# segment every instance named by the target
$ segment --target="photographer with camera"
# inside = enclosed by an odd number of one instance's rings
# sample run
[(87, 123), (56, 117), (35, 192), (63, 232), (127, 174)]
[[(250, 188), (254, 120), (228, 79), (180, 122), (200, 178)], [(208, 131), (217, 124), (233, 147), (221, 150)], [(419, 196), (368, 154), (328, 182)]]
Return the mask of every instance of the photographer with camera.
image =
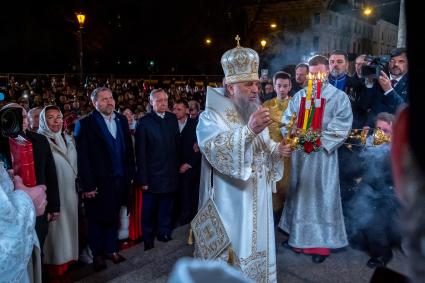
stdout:
[[(1, 148), (2, 154), (6, 159), (6, 164), (10, 169), (12, 164), (11, 159), (11, 153), (8, 139), (11, 138), (13, 139), (19, 136), (20, 139), (31, 144), (33, 158), (35, 181), (36, 185), (46, 185), (47, 204), (45, 213), (37, 217), (35, 227), (40, 244), (40, 250), (43, 250), (44, 241), (48, 232), (48, 222), (53, 221), (59, 217), (60, 203), (58, 187), (58, 183), (55, 166), (52, 153), (47, 139), (42, 135), (29, 131), (28, 127), (27, 112), (23, 107), (16, 103), (9, 103), (0, 109)], [(20, 164), (22, 168), (26, 164)], [(23, 180), (25, 176), (21, 176)]]
[(395, 48), (390, 54), (388, 67), (389, 75), (386, 74), (383, 70), (386, 63), (385, 57), (365, 57), (366, 61), (370, 64), (362, 66), (362, 75), (366, 80), (365, 94), (371, 98), (370, 106), (370, 110), (367, 121), (367, 126), (373, 126), (374, 121), (377, 114), (383, 112), (394, 114), (399, 106), (409, 101), (408, 94), (408, 63), (406, 49), (404, 48)]

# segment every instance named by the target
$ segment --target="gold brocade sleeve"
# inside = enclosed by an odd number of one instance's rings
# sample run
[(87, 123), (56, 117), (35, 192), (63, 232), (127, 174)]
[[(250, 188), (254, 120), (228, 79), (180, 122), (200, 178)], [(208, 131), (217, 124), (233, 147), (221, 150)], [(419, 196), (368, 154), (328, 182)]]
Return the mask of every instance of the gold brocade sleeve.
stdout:
[[(269, 108), (271, 117), (274, 121), (281, 121), (283, 113), (286, 109), (287, 108), (289, 99), (279, 100), (277, 98), (273, 98), (273, 99), (267, 101), (263, 103), (263, 106)], [(270, 138), (276, 142), (278, 142), (282, 141), (283, 137), (281, 132), (281, 128), (279, 127), (278, 123), (273, 123), (268, 127), (270, 135)]]
[(219, 172), (234, 178), (244, 180), (248, 180), (251, 174), (252, 154), (253, 156), (252, 143), (256, 136), (247, 126), (234, 122), (230, 122), (217, 112), (209, 110), (202, 113), (197, 129), (197, 133), (198, 141), (201, 151), (209, 163)]

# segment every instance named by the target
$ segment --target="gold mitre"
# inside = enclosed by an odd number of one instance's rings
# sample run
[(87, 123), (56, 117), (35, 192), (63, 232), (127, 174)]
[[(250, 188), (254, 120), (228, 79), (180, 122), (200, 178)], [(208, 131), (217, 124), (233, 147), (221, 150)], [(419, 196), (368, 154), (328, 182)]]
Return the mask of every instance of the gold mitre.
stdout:
[(249, 48), (241, 47), (239, 43), (240, 37), (237, 35), (235, 39), (237, 42), (237, 47), (227, 51), (222, 55), (221, 62), (225, 75), (225, 79), (226, 83), (233, 83), (249, 81), (258, 81), (259, 79), (258, 73), (259, 59), (257, 52)]

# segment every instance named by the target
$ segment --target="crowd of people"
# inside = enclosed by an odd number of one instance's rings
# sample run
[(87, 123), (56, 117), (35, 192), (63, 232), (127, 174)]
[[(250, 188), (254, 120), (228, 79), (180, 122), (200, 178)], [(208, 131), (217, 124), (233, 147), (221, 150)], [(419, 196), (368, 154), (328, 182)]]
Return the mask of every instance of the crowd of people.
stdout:
[[(366, 265), (371, 268), (385, 267), (392, 258), (392, 249), (401, 248), (400, 215), (400, 204), (396, 196), (389, 160), (395, 112), (409, 102), (407, 83), (408, 77), (407, 50), (400, 47), (391, 52), (388, 67), (388, 75), (361, 55), (356, 58), (356, 73), (352, 76), (348, 74), (349, 61), (346, 52), (339, 50), (332, 51), (328, 58), (321, 55), (312, 56), (307, 64), (301, 62), (296, 68), (296, 79), (286, 72), (278, 71), (271, 82), (258, 79), (258, 56), (252, 49), (240, 47), (239, 41), (237, 47), (226, 52), (221, 61), (225, 75), (224, 88), (208, 89), (205, 110), (201, 113), (197, 130), (199, 145), (203, 154), (200, 190), (200, 219), (209, 214), (205, 212), (214, 202), (219, 214), (210, 219), (219, 218), (225, 228), (225, 232), (198, 219), (192, 226), (198, 236), (194, 255), (202, 259), (217, 258), (234, 264), (248, 278), (256, 282), (276, 282), (276, 262), (273, 232), (274, 217), (280, 219), (278, 226), (288, 237), (281, 245), (295, 252), (311, 255), (314, 263), (321, 264), (333, 251), (349, 246), (366, 251), (371, 256)], [(227, 237), (231, 240), (224, 248), (219, 240)], [(207, 234), (211, 231), (218, 236), (212, 241)], [(299, 90), (291, 93), (292, 84)], [(371, 68), (375, 71), (371, 74), (365, 72)], [(260, 235), (257, 231), (268, 231)], [(214, 250), (220, 246), (219, 253)], [(297, 129), (292, 126), (296, 121)]]
[[(66, 270), (78, 261), (93, 262), (94, 269), (98, 271), (107, 267), (104, 260), (109, 259), (118, 264), (126, 259), (119, 253), (118, 231), (121, 227), (119, 216), (122, 206), (127, 207), (131, 220), (127, 233), (133, 241), (144, 240), (146, 250), (154, 248), (154, 239), (165, 242), (171, 240), (171, 233), (175, 226), (187, 224), (196, 213), (201, 154), (196, 142), (197, 117), (201, 109), (200, 103), (192, 98), (202, 99), (202, 94), (193, 88), (187, 92), (179, 87), (171, 99), (164, 89), (152, 89), (148, 97), (150, 107), (137, 115), (137, 107), (131, 105), (132, 95), (128, 89), (124, 96), (106, 87), (97, 87), (90, 94), (90, 105), (86, 104), (84, 96), (73, 91), (71, 87), (62, 87), (61, 93), (67, 88), (66, 92), (75, 97), (71, 110), (66, 95), (60, 95), (57, 103), (50, 99), (39, 105), (36, 92), (24, 100), (18, 100), (21, 104), (12, 102), (16, 96), (8, 97), (2, 108), (2, 129), (11, 126), (3, 118), (10, 119), (9, 112), (18, 113), (16, 119), (22, 122), (18, 137), (29, 142), (32, 148), (35, 173), (35, 184), (46, 187), (46, 210), (38, 216), (35, 226), (43, 264), (43, 278), (50, 282), (66, 280)], [(1, 155), (2, 167), (12, 170), (18, 161), (12, 159), (9, 140), (16, 139), (3, 133)], [(125, 96), (130, 103), (116, 107), (115, 101)], [(28, 101), (34, 106), (27, 111)], [(43, 90), (44, 94), (53, 94), (48, 90)], [(84, 114), (90, 108), (90, 113)]]
[[(365, 66), (371, 67), (366, 55), (359, 55), (355, 61), (355, 73), (350, 76), (348, 56), (343, 50), (333, 50), (328, 57), (317, 55), (296, 66), (294, 76), (282, 71), (276, 72), (271, 81), (260, 81), (258, 76), (259, 56), (251, 49), (239, 45), (223, 54), (222, 63), (225, 76), (222, 88), (204, 88), (170, 85), (159, 89), (136, 80), (112, 81), (93, 80), (85, 90), (54, 79), (47, 83), (36, 79), (21, 85), (11, 78), (0, 111), (17, 110), (21, 127), (18, 135), (32, 146), (36, 190), (30, 190), (15, 176), (15, 192), (6, 171), (1, 167), (1, 202), (34, 204), (37, 216), (19, 229), (30, 229), (34, 224), (36, 233), (22, 245), (26, 262), (11, 262), (0, 270), (12, 277), (35, 281), (40, 280), (40, 272), (26, 272), (27, 264), (37, 271), (37, 262), (42, 261), (44, 277), (48, 280), (63, 280), (69, 266), (78, 261), (83, 250), (89, 247), (96, 272), (107, 268), (106, 259), (118, 264), (126, 259), (119, 253), (118, 234), (122, 206), (127, 207), (131, 217), (129, 230), (133, 240), (143, 240), (145, 250), (154, 249), (156, 240), (164, 242), (172, 241), (172, 231), (176, 226), (188, 224), (210, 201), (214, 202), (229, 242), (218, 254), (210, 252), (219, 244), (208, 237), (199, 237), (208, 221), (192, 224), (195, 235), (195, 257), (206, 259), (221, 259), (232, 263), (247, 277), (257, 282), (277, 282), (275, 237), (276, 225), (287, 237), (282, 246), (295, 252), (312, 255), (312, 262), (321, 264), (334, 250), (350, 246), (367, 251), (370, 256), (367, 267), (385, 267), (392, 258), (392, 248), (401, 246), (401, 234), (398, 222), (400, 206), (394, 190), (394, 180), (390, 170), (391, 141), (402, 139), (393, 135), (396, 111), (409, 102), (407, 50), (399, 47), (390, 54), (388, 74), (378, 68), (378, 73), (364, 75)], [(287, 126), (299, 119), (312, 108), (311, 130), (321, 131), (313, 140), (298, 140), (298, 147), (290, 142), (298, 132)], [(320, 95), (307, 102), (312, 86), (308, 76), (316, 76), (324, 74)], [(14, 168), (7, 140), (3, 140), (1, 156), (4, 168)], [(383, 145), (376, 142), (378, 130), (382, 131), (387, 140)], [(352, 129), (361, 130), (364, 143), (351, 135)], [(38, 247), (42, 256), (33, 255), (33, 246)], [(360, 223), (357, 217), (359, 213), (365, 214)], [(87, 229), (81, 229), (83, 220), (87, 222)], [(247, 59), (240, 63), (240, 53)]]

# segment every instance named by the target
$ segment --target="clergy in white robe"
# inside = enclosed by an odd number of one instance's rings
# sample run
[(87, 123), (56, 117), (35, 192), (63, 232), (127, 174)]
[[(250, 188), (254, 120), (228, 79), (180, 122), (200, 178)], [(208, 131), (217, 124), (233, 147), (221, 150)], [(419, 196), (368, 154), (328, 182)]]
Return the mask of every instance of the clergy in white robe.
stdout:
[[(214, 194), (213, 199), (216, 205), (235, 252), (239, 267), (246, 276), (257, 282), (276, 282), (276, 270), (275, 243), (272, 204), (272, 183), (281, 179), (283, 172), (283, 165), (282, 158), (278, 152), (278, 143), (271, 140), (267, 128), (257, 135), (252, 132), (239, 116), (231, 100), (224, 95), (224, 89), (218, 89), (208, 88), (207, 95), (206, 109), (201, 113), (197, 130), (197, 136), (200, 148), (203, 155), (201, 171), (200, 196), (200, 208), (209, 199), (211, 185), (211, 170), (213, 175)], [(220, 258), (227, 260), (227, 251)]]
[[(268, 127), (272, 122), (269, 109), (260, 105), (259, 96), (259, 79), (258, 75), (259, 57), (253, 49), (241, 47), (237, 36), (237, 47), (225, 52), (221, 58), (221, 62), (225, 75), (225, 88), (207, 88), (206, 109), (200, 115), (197, 130), (197, 139), (202, 155), (200, 191), (200, 218), (196, 217), (192, 224), (198, 237), (195, 242), (195, 256), (209, 259), (226, 260), (241, 270), (247, 277), (256, 282), (277, 282), (274, 226), (272, 204), (272, 194), (274, 183), (283, 177), (283, 156), (290, 156), (290, 152), (284, 152), (285, 145), (274, 141), (269, 137)], [(202, 206), (210, 207), (211, 198), (215, 204), (222, 223), (218, 231), (222, 231), (222, 225), (228, 237), (223, 237), (221, 232), (215, 233), (217, 241), (211, 241), (211, 236), (209, 223), (216, 223), (217, 216), (210, 216), (208, 209), (204, 220)], [(216, 249), (224, 239), (229, 239), (230, 245), (226, 250)]]
[[(78, 196), (75, 185), (75, 181), (77, 174), (77, 154), (72, 135), (61, 135), (63, 122), (61, 111), (55, 106), (46, 106), (40, 114), (39, 128), (38, 133), (46, 136), (52, 152), (55, 164), (56, 171), (58, 178), (59, 192), (61, 203), (61, 211), (58, 219), (49, 223), (49, 231), (44, 246), (44, 264), (54, 265), (49, 268), (49, 272), (55, 275), (62, 275), (67, 269), (67, 264), (78, 259)], [(57, 120), (57, 124), (54, 124), (53, 120)]]
[[(41, 270), (39, 244), (35, 229), (36, 211), (32, 199), (27, 193), (22, 190), (15, 190), (12, 181), (0, 161), (0, 282), (9, 283), (14, 282), (18, 283), (37, 282), (41, 282)], [(32, 253), (34, 262), (30, 261)], [(38, 251), (33, 253), (34, 249)]]
[[(338, 164), (338, 154), (337, 150), (343, 143), (351, 129), (352, 121), (352, 112), (349, 99), (345, 93), (325, 82), (322, 87), (321, 97), (326, 99), (322, 128), (321, 149), (308, 154), (303, 151), (293, 151), (292, 158), (290, 189), (280, 222), (279, 227), (289, 234), (288, 244), (292, 247), (300, 249), (304, 253), (313, 255), (313, 262), (321, 263), (329, 253), (329, 249), (334, 249), (347, 246), (347, 239), (342, 210), (340, 191)], [(306, 89), (302, 89), (292, 98), (282, 118), (282, 123), (288, 123), (293, 113), (299, 114), (301, 98), (306, 96)], [(310, 73), (328, 73), (327, 57), (319, 56), (319, 63), (313, 61), (313, 66), (311, 63), (314, 57), (309, 61)]]

